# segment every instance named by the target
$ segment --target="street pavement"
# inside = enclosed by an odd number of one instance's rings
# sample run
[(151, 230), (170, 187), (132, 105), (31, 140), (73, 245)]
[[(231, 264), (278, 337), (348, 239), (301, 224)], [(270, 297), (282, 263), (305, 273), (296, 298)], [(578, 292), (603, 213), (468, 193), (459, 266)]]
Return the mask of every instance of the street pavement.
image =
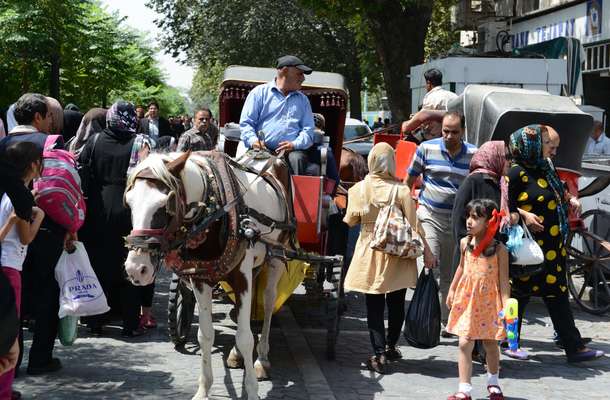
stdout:
[[(400, 347), (405, 359), (390, 364), (390, 374), (381, 376), (367, 371), (363, 364), (371, 352), (366, 323), (363, 295), (347, 293), (346, 300), (348, 308), (342, 319), (335, 362), (326, 360), (326, 333), (323, 319), (318, 307), (313, 306), (306, 296), (296, 294), (274, 318), (271, 333), (271, 380), (259, 383), (259, 394), (262, 399), (294, 399), (363, 400), (386, 399), (444, 399), (457, 389), (457, 339), (443, 339), (435, 349), (423, 350), (408, 347), (401, 338)], [(104, 337), (91, 337), (85, 327), (79, 327), (79, 337), (73, 346), (65, 347), (57, 343), (55, 355), (62, 360), (64, 368), (57, 373), (34, 377), (26, 375), (27, 354), (14, 388), (23, 393), (24, 399), (74, 400), (97, 399), (189, 399), (196, 391), (200, 368), (199, 348), (193, 341), (178, 352), (168, 339), (166, 321), (169, 274), (163, 273), (157, 282), (154, 309), (160, 327), (142, 337), (129, 339), (121, 338), (119, 325), (106, 328)], [(525, 321), (524, 345), (534, 356), (528, 361), (517, 361), (501, 357), (501, 384), (508, 399), (565, 400), (606, 399), (610, 390), (610, 358), (606, 356), (600, 360), (578, 365), (568, 364), (561, 350), (555, 347), (551, 339), (553, 331), (542, 302), (531, 301)], [(223, 301), (215, 301), (216, 336), (212, 358), (214, 381), (211, 399), (236, 399), (242, 396), (243, 371), (225, 368), (224, 359), (234, 343), (235, 325), (229, 315), (231, 305)], [(610, 353), (610, 316), (591, 316), (574, 307), (577, 323), (582, 335), (594, 338), (591, 346)], [(475, 363), (473, 373), (474, 399), (486, 399), (484, 367)], [(32, 336), (26, 332), (26, 353)], [(196, 330), (195, 323), (192, 331), (194, 341)], [(256, 323), (254, 329), (261, 329)]]

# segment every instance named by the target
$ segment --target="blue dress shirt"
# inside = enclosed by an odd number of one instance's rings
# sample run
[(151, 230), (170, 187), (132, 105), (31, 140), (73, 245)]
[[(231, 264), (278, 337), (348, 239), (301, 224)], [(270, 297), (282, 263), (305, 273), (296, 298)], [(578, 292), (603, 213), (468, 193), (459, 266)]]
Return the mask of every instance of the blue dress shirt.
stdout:
[(265, 135), (265, 146), (273, 151), (278, 147), (280, 142), (289, 141), (293, 143), (295, 150), (303, 150), (309, 148), (313, 143), (313, 133), (314, 125), (312, 109), (307, 97), (299, 91), (294, 91), (285, 96), (276, 85), (275, 80), (255, 87), (248, 95), (241, 113), (240, 121), (241, 139), (249, 149), (257, 139), (256, 132), (263, 131)]

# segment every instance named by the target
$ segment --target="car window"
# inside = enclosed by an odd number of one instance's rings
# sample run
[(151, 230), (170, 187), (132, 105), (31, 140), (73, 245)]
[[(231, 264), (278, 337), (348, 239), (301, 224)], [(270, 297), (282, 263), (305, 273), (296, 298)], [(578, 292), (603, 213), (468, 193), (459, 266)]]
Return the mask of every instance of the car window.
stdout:
[(363, 125), (347, 125), (345, 126), (344, 135), (344, 140), (348, 140), (363, 136), (370, 134), (370, 130), (367, 126)]

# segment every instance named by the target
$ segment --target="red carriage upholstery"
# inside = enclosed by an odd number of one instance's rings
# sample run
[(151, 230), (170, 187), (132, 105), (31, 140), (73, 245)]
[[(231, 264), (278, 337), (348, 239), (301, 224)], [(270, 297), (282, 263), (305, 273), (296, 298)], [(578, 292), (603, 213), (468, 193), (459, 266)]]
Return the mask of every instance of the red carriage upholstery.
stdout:
[(396, 148), (396, 146), (397, 142), (403, 137), (399, 134), (395, 134), (384, 132), (380, 133), (375, 133), (374, 135), (373, 144), (376, 144), (381, 142), (385, 142), (389, 144), (394, 148)]
[(324, 254), (325, 240), (327, 213), (331, 200), (330, 195), (332, 192), (334, 184), (332, 180), (319, 176), (310, 176), (296, 175), (292, 177), (294, 214), (297, 222), (297, 237), (301, 246), (307, 250), (314, 251)]
[(396, 155), (396, 175), (399, 179), (403, 180), (407, 174), (407, 170), (411, 163), (417, 149), (417, 144), (401, 140), (397, 142), (395, 149)]
[[(578, 180), (581, 175), (579, 172), (570, 169), (557, 167), (559, 168), (556, 168), (561, 181), (566, 185), (569, 193), (574, 196), (578, 196)], [(569, 221), (570, 228), (574, 229), (579, 227), (582, 225), (582, 221), (570, 208), (568, 217)]]

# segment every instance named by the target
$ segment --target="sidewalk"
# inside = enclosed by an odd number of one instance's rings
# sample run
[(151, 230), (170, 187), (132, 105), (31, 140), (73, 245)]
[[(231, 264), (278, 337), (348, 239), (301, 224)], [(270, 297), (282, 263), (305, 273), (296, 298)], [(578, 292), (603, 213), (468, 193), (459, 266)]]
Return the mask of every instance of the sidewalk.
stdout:
[[(429, 350), (417, 350), (400, 343), (404, 359), (391, 365), (391, 374), (381, 376), (370, 373), (363, 365), (370, 351), (364, 308), (364, 299), (361, 295), (347, 294), (348, 311), (343, 317), (337, 350), (337, 360), (332, 362), (325, 360), (326, 333), (319, 313), (309, 308), (306, 296), (293, 296), (287, 309), (274, 319), (271, 335), (272, 380), (259, 383), (260, 399), (322, 399), (327, 392), (337, 400), (410, 399), (444, 399), (457, 389), (457, 340), (442, 339), (440, 346)], [(64, 368), (56, 374), (37, 377), (27, 376), (24, 365), (14, 388), (23, 393), (25, 399), (73, 400), (98, 399), (190, 399), (196, 391), (200, 368), (199, 348), (195, 343), (189, 343), (182, 353), (175, 350), (168, 338), (166, 326), (168, 275), (164, 273), (156, 286), (154, 310), (160, 327), (141, 338), (129, 339), (120, 338), (120, 327), (108, 328), (108, 337), (96, 338), (88, 336), (86, 329), (80, 328), (78, 341), (71, 347), (56, 346), (56, 356), (62, 360)], [(610, 390), (610, 358), (575, 366), (567, 364), (562, 352), (551, 341), (552, 331), (542, 303), (533, 301), (528, 309), (524, 334), (526, 348), (532, 351), (532, 360), (523, 362), (502, 358), (501, 382), (508, 399), (516, 400), (573, 399), (606, 399)], [(223, 361), (234, 342), (235, 325), (229, 318), (230, 305), (216, 302), (214, 306), (216, 337), (212, 357), (214, 380), (211, 399), (237, 399), (242, 395), (243, 370), (227, 370)], [(594, 337), (592, 346), (610, 353), (610, 316), (592, 316), (575, 309), (578, 326), (584, 336)], [(475, 364), (473, 384), (475, 398), (486, 398), (484, 371), (481, 365)], [(285, 318), (285, 313), (297, 323), (290, 325)], [(26, 352), (32, 337), (26, 333)], [(193, 327), (193, 339), (196, 334), (196, 323)]]

